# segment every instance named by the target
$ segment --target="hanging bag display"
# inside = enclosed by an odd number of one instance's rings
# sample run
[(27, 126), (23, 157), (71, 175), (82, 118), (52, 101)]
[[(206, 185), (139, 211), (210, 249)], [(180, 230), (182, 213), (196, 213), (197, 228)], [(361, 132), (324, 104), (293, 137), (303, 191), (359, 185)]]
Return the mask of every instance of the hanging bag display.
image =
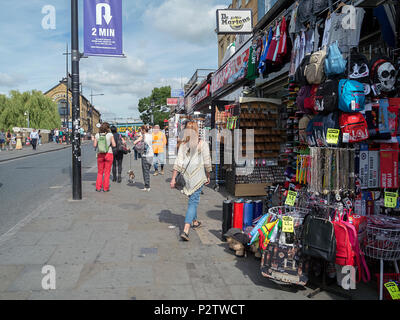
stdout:
[(350, 143), (359, 142), (365, 140), (369, 138), (369, 134), (367, 122), (361, 113), (342, 113), (339, 118), (340, 128), (343, 135), (343, 143)]
[(353, 80), (343, 79), (339, 81), (338, 94), (339, 92), (339, 109), (345, 112), (359, 112), (364, 110), (365, 104), (365, 96), (364, 85), (360, 82)]
[(308, 85), (307, 78), (306, 80), (305, 73), (305, 69), (308, 64), (309, 64), (311, 55), (308, 54), (303, 58), (295, 72), (295, 82), (302, 86)]
[(315, 52), (311, 55), (309, 64), (306, 66), (305, 71), (305, 76), (309, 84), (319, 84), (325, 81), (325, 76), (324, 67), (326, 55), (326, 48), (323, 48), (323, 49)]
[(302, 253), (309, 256), (317, 258), (321, 258), (327, 261), (331, 262), (335, 261), (336, 253), (336, 241), (334, 228), (332, 223), (328, 220), (322, 218), (316, 217), (310, 214), (306, 216), (303, 223), (302, 242)]
[(338, 46), (337, 41), (335, 42), (329, 46), (327, 56), (325, 60), (325, 72), (327, 76), (341, 74), (345, 73), (346, 69), (346, 61), (343, 57)]
[[(342, 219), (341, 215), (339, 213), (336, 220), (332, 222), (334, 227), (335, 232), (336, 244), (336, 255), (335, 264), (342, 266), (355, 266), (355, 253), (352, 246), (351, 242), (348, 228)], [(357, 240), (357, 236), (355, 235), (355, 236)], [(350, 228), (350, 232), (352, 231)]]
[(321, 113), (330, 113), (338, 110), (338, 81), (334, 80), (329, 80), (319, 85), (315, 97), (315, 102), (314, 111)]

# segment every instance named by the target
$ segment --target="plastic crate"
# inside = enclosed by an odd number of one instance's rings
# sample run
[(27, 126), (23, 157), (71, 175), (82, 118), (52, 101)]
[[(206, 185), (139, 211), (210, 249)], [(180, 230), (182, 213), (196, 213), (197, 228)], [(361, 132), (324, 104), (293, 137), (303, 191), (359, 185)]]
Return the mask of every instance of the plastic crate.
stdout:
[[(391, 281), (398, 281), (396, 282), (400, 283), (400, 273), (384, 273), (383, 276), (383, 285), (388, 282)], [(383, 286), (383, 300), (392, 300), (391, 296), (390, 295), (386, 288), (386, 287)], [(379, 294), (380, 282), (380, 273), (376, 274), (375, 275), (377, 279), (378, 290), (378, 294)], [(398, 300), (396, 301), (400, 301), (400, 300)]]

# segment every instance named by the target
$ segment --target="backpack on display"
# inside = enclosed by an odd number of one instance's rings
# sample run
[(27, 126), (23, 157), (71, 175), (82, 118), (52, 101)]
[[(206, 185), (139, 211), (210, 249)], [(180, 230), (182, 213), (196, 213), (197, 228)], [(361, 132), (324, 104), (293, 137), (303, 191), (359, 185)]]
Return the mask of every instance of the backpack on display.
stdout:
[(334, 262), (336, 255), (336, 241), (334, 228), (332, 223), (328, 220), (316, 217), (309, 214), (304, 218), (301, 241), (302, 241), (302, 254), (317, 258), (321, 258), (327, 261)]
[(337, 221), (333, 221), (334, 231), (335, 229), (336, 247), (336, 255), (335, 264), (342, 266), (348, 266), (346, 265), (355, 266), (355, 253), (352, 247), (350, 239), (349, 231), (347, 227), (344, 223), (342, 219), (339, 214), (339, 218)]
[(359, 82), (369, 84), (369, 78), (370, 72), (368, 64), (368, 59), (362, 54), (356, 53), (352, 53), (350, 56), (350, 66), (347, 78), (354, 80), (359, 81)]
[(364, 117), (361, 113), (341, 113), (339, 120), (341, 131), (343, 135), (343, 143), (350, 143), (359, 142), (368, 139), (369, 137), (368, 125)]
[(100, 134), (99, 137), (97, 146), (98, 148), (98, 153), (108, 153), (109, 147), (108, 143), (107, 142), (106, 135), (104, 134)]
[(346, 61), (343, 57), (337, 44), (337, 42), (335, 42), (329, 46), (327, 55), (325, 61), (325, 72), (327, 76), (340, 74), (344, 74), (346, 70)]
[(325, 80), (325, 76), (324, 67), (326, 55), (326, 50), (324, 47), (323, 49), (315, 52), (311, 55), (309, 64), (306, 66), (305, 71), (305, 75), (308, 83), (311, 84), (319, 84), (321, 83)]
[(381, 92), (390, 92), (394, 90), (396, 81), (397, 72), (390, 59), (386, 57), (378, 57), (371, 60), (370, 67), (370, 76), (374, 93), (379, 96)]
[(307, 80), (305, 76), (305, 70), (307, 65), (309, 64), (311, 56), (312, 55), (308, 54), (302, 60), (300, 64), (296, 70), (295, 75), (295, 82), (299, 84), (300, 86), (304, 86), (308, 84)]
[(297, 106), (299, 110), (305, 113), (306, 113), (304, 106), (304, 102), (306, 98), (310, 96), (311, 86), (309, 85), (305, 85), (300, 88), (297, 94), (296, 103)]
[(315, 98), (315, 112), (329, 113), (338, 110), (338, 81), (334, 80), (329, 80), (319, 85)]
[(312, 85), (311, 87), (310, 85), (310, 90), (309, 94), (304, 100), (304, 112), (308, 114), (316, 114), (315, 110), (316, 92), (317, 94), (318, 85)]
[(301, 143), (307, 143), (307, 132), (306, 134), (307, 127), (310, 121), (312, 120), (313, 116), (309, 115), (304, 115), (299, 121), (299, 139)]
[(343, 79), (339, 81), (338, 91), (339, 95), (339, 109), (345, 112), (359, 112), (364, 110), (365, 102), (365, 96), (364, 85), (360, 82), (353, 80)]

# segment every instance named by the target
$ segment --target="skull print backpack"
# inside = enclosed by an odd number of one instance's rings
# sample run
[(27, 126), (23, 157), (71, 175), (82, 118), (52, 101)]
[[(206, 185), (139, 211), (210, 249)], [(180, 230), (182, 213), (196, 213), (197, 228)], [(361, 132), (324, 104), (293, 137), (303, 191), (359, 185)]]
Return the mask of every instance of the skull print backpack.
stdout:
[(370, 77), (372, 85), (372, 89), (375, 95), (377, 96), (384, 92), (390, 92), (394, 90), (396, 81), (397, 72), (389, 58), (385, 57), (378, 57), (371, 60), (370, 67)]
[(348, 78), (354, 80), (358, 81), (362, 83), (369, 83), (369, 78), (370, 74), (369, 65), (367, 58), (362, 54), (356, 53), (352, 53), (350, 56), (350, 66), (348, 74)]

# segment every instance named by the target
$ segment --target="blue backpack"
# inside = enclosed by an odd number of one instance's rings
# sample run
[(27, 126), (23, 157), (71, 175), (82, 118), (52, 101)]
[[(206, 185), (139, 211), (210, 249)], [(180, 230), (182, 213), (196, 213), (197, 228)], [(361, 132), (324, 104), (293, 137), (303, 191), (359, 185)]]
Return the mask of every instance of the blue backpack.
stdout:
[(345, 73), (347, 61), (344, 59), (337, 44), (337, 41), (329, 46), (328, 52), (327, 56), (325, 60), (325, 72), (327, 76)]
[(353, 80), (343, 79), (339, 81), (338, 94), (339, 92), (339, 109), (345, 112), (360, 112), (364, 110), (365, 102), (365, 96), (364, 85), (360, 82)]

